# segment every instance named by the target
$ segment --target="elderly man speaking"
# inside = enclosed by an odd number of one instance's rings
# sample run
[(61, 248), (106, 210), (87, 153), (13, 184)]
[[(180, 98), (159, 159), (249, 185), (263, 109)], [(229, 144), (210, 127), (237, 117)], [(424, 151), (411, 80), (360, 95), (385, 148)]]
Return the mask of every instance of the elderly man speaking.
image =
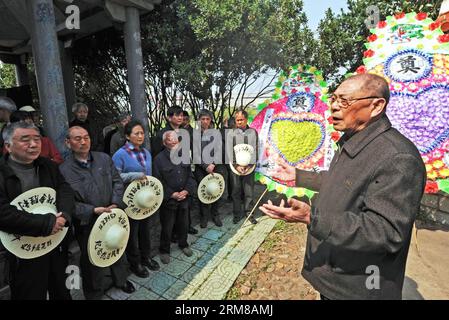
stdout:
[(330, 99), (334, 129), (345, 133), (338, 142), (339, 149), (326, 172), (314, 173), (296, 170), (296, 185), (319, 191), (318, 199), (314, 199), (313, 207), (294, 199), (289, 199), (286, 206), (283, 199), (278, 207), (269, 202), (260, 208), (268, 216), (286, 221), (306, 223), (308, 230), (308, 238), (302, 274), (321, 295), (321, 299), (401, 299), (407, 257), (413, 224), (419, 209), (425, 185), (426, 175), (424, 164), (416, 147), (392, 126), (386, 114), (386, 108), (390, 96), (388, 83), (381, 77), (370, 74), (351, 76), (340, 85)]

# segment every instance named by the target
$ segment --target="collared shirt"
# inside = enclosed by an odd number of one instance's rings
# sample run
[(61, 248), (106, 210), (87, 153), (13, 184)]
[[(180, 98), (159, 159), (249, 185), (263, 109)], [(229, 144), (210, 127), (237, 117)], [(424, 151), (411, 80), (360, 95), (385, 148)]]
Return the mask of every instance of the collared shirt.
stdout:
[(79, 160), (74, 157), (74, 162), (78, 164), (81, 168), (87, 168), (87, 169), (91, 167), (91, 163), (92, 159), (91, 154), (89, 151), (88, 157), (86, 161), (83, 161)]

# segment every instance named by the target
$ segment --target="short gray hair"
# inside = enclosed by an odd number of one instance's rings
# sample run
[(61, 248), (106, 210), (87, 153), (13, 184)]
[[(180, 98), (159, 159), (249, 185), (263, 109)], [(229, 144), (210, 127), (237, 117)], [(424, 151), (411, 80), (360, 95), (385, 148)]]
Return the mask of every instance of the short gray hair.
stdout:
[(8, 111), (12, 113), (13, 112), (17, 110), (17, 107), (14, 101), (8, 97), (0, 96), (0, 109), (3, 109)]
[(23, 121), (19, 121), (17, 122), (11, 123), (7, 125), (3, 131), (3, 139), (5, 143), (12, 144), (12, 140), (14, 133), (16, 129), (33, 129), (37, 131), (40, 135), (40, 132), (38, 128), (32, 123), (28, 123)]
[(80, 102), (79, 102), (72, 104), (72, 113), (76, 113), (79, 109), (84, 108), (88, 111), (89, 110), (88, 106), (84, 103)]
[(177, 131), (171, 130), (164, 132), (162, 137), (162, 141), (165, 142), (166, 139), (169, 135), (174, 134), (175, 134), (177, 138), (178, 136), (179, 135), (175, 132)]

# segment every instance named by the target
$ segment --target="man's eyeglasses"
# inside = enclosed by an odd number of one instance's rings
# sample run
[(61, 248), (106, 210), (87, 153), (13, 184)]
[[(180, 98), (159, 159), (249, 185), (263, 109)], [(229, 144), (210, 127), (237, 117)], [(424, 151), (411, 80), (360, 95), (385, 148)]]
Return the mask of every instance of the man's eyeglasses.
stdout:
[(330, 96), (329, 101), (331, 105), (336, 102), (337, 102), (340, 107), (344, 109), (348, 108), (356, 102), (360, 100), (370, 99), (381, 98), (377, 96), (372, 96), (360, 98), (351, 99), (347, 99), (339, 97), (338, 97), (334, 94)]

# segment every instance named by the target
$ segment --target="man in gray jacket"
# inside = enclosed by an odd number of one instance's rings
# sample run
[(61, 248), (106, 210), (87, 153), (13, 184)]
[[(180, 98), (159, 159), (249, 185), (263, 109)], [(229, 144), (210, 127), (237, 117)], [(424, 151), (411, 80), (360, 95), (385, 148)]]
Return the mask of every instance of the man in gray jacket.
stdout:
[(413, 143), (392, 127), (385, 112), (390, 96), (388, 83), (381, 77), (370, 74), (351, 76), (340, 85), (330, 99), (334, 129), (345, 133), (338, 143), (339, 149), (331, 162), (329, 170), (320, 174), (296, 170), (296, 185), (319, 191), (311, 206), (291, 198), (285, 206), (283, 199), (278, 207), (270, 201), (261, 208), (268, 216), (286, 221), (306, 223), (309, 231), (302, 275), (320, 292), (322, 299), (401, 299), (407, 258), (413, 224), (420, 207), (426, 179), (426, 171), (420, 155)]
[[(104, 293), (104, 283), (105, 270), (90, 263), (87, 250), (89, 236), (92, 228), (98, 216), (105, 212), (109, 212), (114, 208), (119, 207), (123, 209), (124, 205), (122, 201), (124, 190), (123, 182), (111, 159), (106, 153), (90, 151), (91, 143), (89, 133), (83, 128), (78, 126), (70, 127), (66, 140), (66, 144), (72, 153), (59, 168), (64, 177), (75, 191), (76, 209), (74, 222), (75, 232), (80, 248), (81, 253), (80, 262), (84, 294), (86, 299), (93, 300), (101, 299)], [(135, 291), (133, 284), (126, 280), (128, 274), (125, 257), (123, 256), (110, 267), (114, 285), (127, 293), (131, 293)]]
[[(248, 216), (253, 208), (254, 204), (254, 181), (255, 171), (246, 175), (242, 171), (240, 176), (231, 170), (229, 170), (230, 179), (232, 188), (233, 212), (233, 223), (236, 224), (242, 219), (243, 215)], [(235, 114), (236, 129), (227, 130), (226, 137), (226, 145), (227, 161), (229, 161), (230, 165), (234, 165), (235, 161), (235, 154), (233, 148), (237, 145), (242, 143), (251, 145), (254, 149), (254, 154), (250, 162), (251, 165), (256, 163), (258, 151), (258, 135), (256, 130), (248, 126), (248, 113), (244, 110), (240, 109)], [(257, 224), (257, 221), (252, 214), (248, 220), (253, 224)], [(235, 166), (237, 171), (246, 170), (239, 166)]]

